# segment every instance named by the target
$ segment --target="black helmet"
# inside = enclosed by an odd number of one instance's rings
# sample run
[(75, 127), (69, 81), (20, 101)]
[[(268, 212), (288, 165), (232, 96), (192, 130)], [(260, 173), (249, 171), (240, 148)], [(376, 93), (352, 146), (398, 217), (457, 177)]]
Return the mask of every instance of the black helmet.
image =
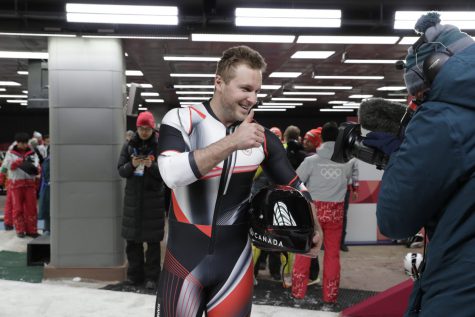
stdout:
[(289, 186), (271, 186), (261, 189), (251, 200), (251, 205), (250, 209), (251, 217), (251, 225), (249, 231), (253, 244), (260, 249), (268, 251), (279, 251), (299, 253), (306, 253), (312, 248), (312, 240), (314, 233), (314, 219), (310, 202), (303, 196), (301, 192), (294, 188)]

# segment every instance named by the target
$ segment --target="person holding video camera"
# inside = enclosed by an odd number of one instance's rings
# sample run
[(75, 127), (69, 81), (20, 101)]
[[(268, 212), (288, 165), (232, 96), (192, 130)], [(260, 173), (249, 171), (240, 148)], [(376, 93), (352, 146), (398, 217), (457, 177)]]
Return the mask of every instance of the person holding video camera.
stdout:
[[(146, 289), (156, 289), (160, 273), (160, 260), (161, 256), (160, 243), (164, 235), (164, 211), (165, 211), (163, 182), (157, 164), (157, 156), (158, 134), (155, 130), (155, 122), (151, 112), (141, 112), (137, 119), (137, 131), (130, 141), (124, 144), (119, 158), (118, 167), (120, 176), (126, 179), (122, 228), (122, 236), (126, 241), (126, 253), (128, 262), (127, 279), (125, 283), (134, 286), (140, 286), (143, 282)], [(148, 245), (144, 255), (144, 241)]]
[(424, 262), (416, 274), (414, 287), (405, 316), (475, 316), (473, 301), (475, 297), (475, 179), (475, 85), (475, 47), (474, 40), (454, 26), (441, 24), (438, 13), (430, 12), (417, 21), (415, 30), (423, 35), (409, 50), (406, 58), (404, 78), (408, 92), (417, 98), (420, 105), (405, 130), (405, 136), (400, 146), (387, 147), (391, 142), (386, 133), (373, 132), (368, 134), (365, 143), (386, 152), (390, 157), (383, 176), (377, 207), (377, 222), (382, 233), (394, 239), (408, 238), (418, 232), (421, 227), (425, 227), (430, 242), (427, 247)]

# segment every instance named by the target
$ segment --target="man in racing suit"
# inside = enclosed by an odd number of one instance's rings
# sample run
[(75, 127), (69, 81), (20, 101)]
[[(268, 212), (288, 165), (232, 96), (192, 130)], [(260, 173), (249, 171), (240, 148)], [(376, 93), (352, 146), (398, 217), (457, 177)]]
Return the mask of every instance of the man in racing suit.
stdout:
[[(275, 183), (290, 185), (301, 190), (307, 191), (288, 161), (280, 140), (271, 132), (254, 121), (252, 107), (257, 103), (257, 97), (262, 81), (262, 73), (266, 65), (260, 54), (246, 46), (238, 46), (226, 50), (217, 66), (214, 95), (209, 102), (184, 108), (171, 109), (164, 117), (160, 129), (158, 165), (164, 181), (172, 190), (169, 217), (169, 237), (157, 297), (156, 316), (201, 316), (205, 310), (208, 316), (224, 316), (231, 317), (250, 316), (252, 300), (253, 276), (253, 265), (248, 230), (248, 200), (255, 171), (261, 164)], [(319, 248), (321, 235), (316, 234), (314, 238), (315, 247), (309, 253), (314, 256)]]

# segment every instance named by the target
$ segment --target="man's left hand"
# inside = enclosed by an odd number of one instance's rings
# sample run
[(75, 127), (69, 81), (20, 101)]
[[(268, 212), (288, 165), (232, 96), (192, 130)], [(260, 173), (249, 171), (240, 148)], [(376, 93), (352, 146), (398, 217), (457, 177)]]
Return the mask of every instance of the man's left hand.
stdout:
[(315, 233), (312, 240), (313, 244), (313, 245), (309, 252), (305, 254), (303, 254), (312, 258), (316, 258), (317, 257), (319, 252), (320, 252), (323, 241), (323, 234), (322, 230), (318, 221), (317, 215), (316, 208), (314, 204), (312, 204), (312, 211), (314, 216), (315, 224)]

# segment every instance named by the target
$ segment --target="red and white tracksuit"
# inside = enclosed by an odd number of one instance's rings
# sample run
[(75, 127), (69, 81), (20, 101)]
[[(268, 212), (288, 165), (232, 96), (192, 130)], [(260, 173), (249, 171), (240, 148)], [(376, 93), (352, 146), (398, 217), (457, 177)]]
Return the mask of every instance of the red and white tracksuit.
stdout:
[[(10, 194), (13, 223), (17, 233), (37, 234), (37, 214), (36, 175), (31, 175), (18, 168), (24, 160), (29, 160), (33, 163), (35, 167), (39, 168), (39, 160), (35, 152), (28, 148), (26, 151), (19, 150), (16, 146), (7, 152), (5, 159), (2, 165), (2, 169), (8, 169), (9, 183), (8, 191)], [(9, 219), (4, 222), (8, 224)]]
[[(324, 254), (323, 277), (323, 302), (337, 302), (340, 279), (340, 245), (342, 230), (344, 207), (344, 202), (332, 202), (314, 201), (317, 211), (317, 216), (323, 232)], [(303, 255), (296, 255), (293, 272), (292, 285), (292, 295), (296, 298), (304, 298), (306, 293), (310, 267), (310, 258)]]

